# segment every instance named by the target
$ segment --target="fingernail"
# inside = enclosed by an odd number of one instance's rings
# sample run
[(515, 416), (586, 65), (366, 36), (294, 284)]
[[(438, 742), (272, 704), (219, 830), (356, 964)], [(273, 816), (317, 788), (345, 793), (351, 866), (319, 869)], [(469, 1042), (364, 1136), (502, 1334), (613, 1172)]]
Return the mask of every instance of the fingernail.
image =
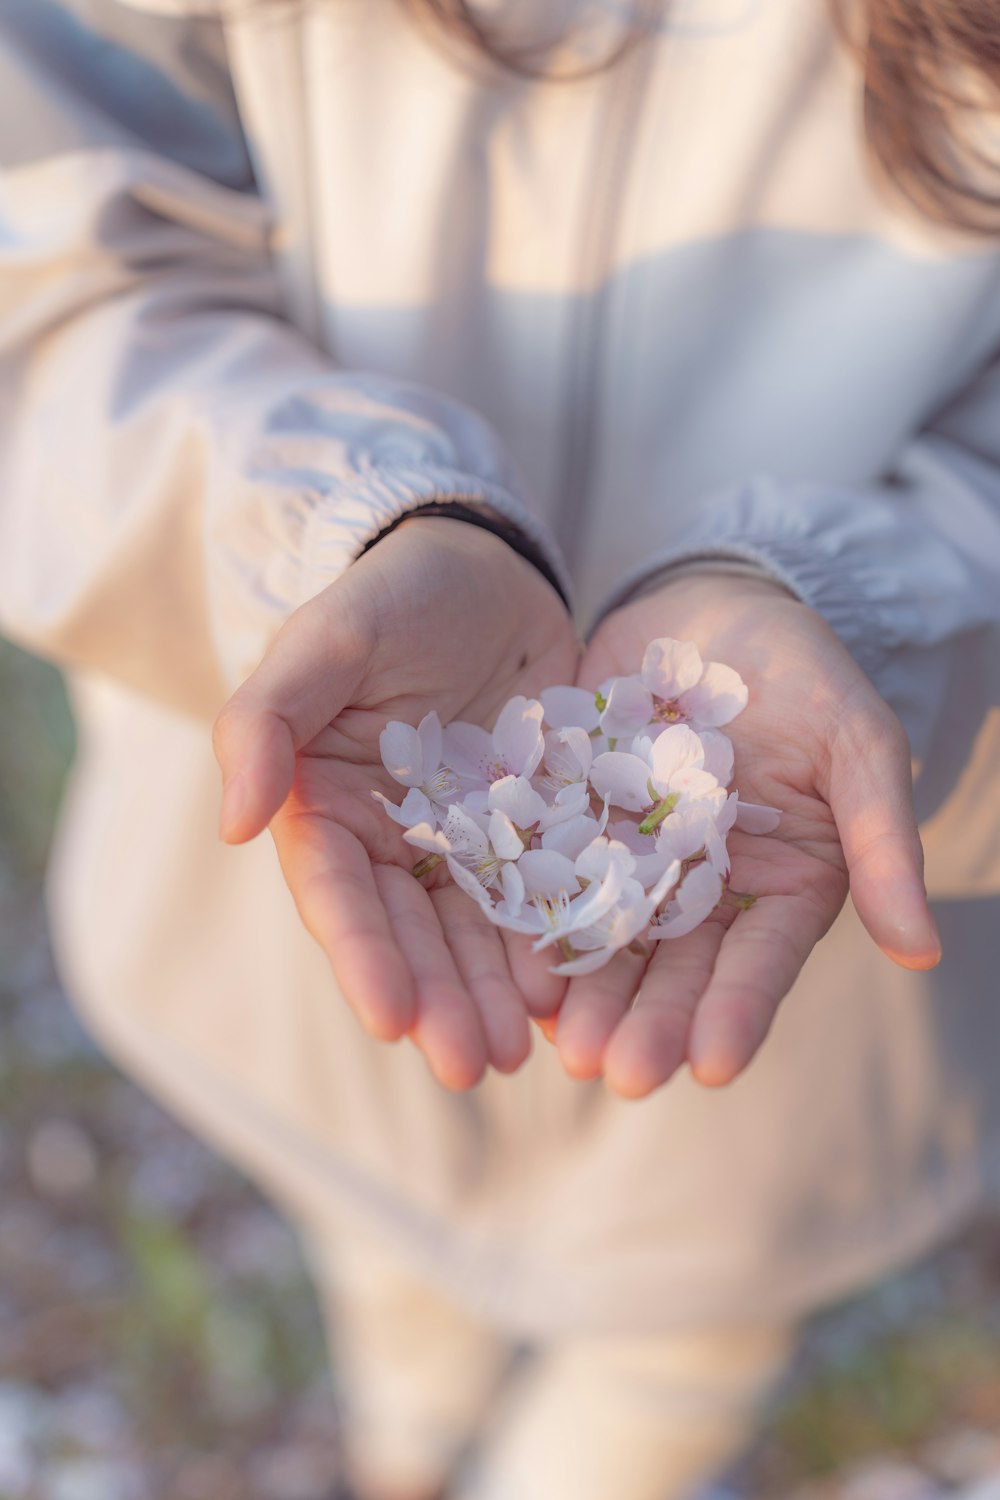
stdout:
[(220, 815), (220, 835), (224, 840), (231, 834), (244, 810), (247, 799), (247, 790), (245, 778), (242, 773), (237, 773), (225, 784)]

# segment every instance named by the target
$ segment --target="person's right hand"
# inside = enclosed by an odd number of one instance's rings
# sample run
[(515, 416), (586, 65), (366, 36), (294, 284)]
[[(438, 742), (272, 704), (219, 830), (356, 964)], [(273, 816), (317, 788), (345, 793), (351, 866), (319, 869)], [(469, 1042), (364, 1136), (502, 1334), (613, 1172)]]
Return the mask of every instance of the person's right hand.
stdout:
[(473, 1085), (489, 1063), (506, 1072), (518, 1067), (530, 1050), (529, 1012), (550, 1012), (564, 987), (531, 952), (527, 940), (503, 937), (453, 883), (431, 879), (429, 890), (410, 873), (422, 856), (370, 794), (376, 788), (398, 803), (404, 791), (383, 769), (378, 737), (390, 718), (415, 725), (433, 708), (444, 723), (458, 718), (491, 728), (505, 700), (519, 693), (532, 698), (549, 684), (574, 681), (580, 647), (567, 611), (540, 573), (492, 533), (459, 520), (415, 517), (404, 522), (287, 621), (252, 675), (226, 704), (215, 723), (214, 744), (225, 782), (221, 830), (224, 839), (238, 845), (270, 826), (284, 873), (304, 924), (328, 955), (340, 990), (369, 1034), (386, 1040), (411, 1035), (441, 1083), (457, 1089)]

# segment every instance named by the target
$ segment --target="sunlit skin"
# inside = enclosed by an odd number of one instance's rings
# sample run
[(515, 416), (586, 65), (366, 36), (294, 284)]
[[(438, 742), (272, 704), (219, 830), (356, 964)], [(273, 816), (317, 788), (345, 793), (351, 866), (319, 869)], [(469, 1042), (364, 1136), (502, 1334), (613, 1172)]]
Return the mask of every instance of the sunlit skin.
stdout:
[(383, 769), (378, 738), (390, 718), (416, 724), (433, 708), (445, 722), (458, 718), (491, 727), (504, 703), (517, 693), (533, 697), (548, 683), (573, 680), (580, 644), (560, 599), (535, 569), (489, 532), (456, 520), (414, 518), (399, 527), (286, 622), (258, 668), (228, 703), (216, 723), (215, 748), (226, 781), (220, 832), (229, 843), (242, 843), (270, 827), (284, 874), (305, 926), (327, 954), (342, 994), (370, 1035), (388, 1041), (410, 1036), (444, 1086), (462, 1089), (476, 1083), (488, 1065), (509, 1072), (526, 1059), (531, 1043), (528, 1011), (550, 1012), (565, 991), (524, 937), (501, 935), (441, 870), (423, 884), (410, 874), (421, 856), (371, 796), (374, 787), (398, 802), (401, 788)]
[[(908, 748), (900, 724), (820, 617), (765, 580), (687, 574), (607, 617), (582, 657), (568, 614), (548, 584), (498, 538), (459, 521), (415, 519), (401, 526), (286, 623), (258, 668), (216, 722), (215, 745), (226, 783), (221, 830), (227, 841), (240, 844), (270, 826), (284, 873), (306, 927), (326, 951), (341, 992), (369, 1033), (385, 1041), (411, 1037), (442, 1084), (459, 1090), (476, 1084), (488, 1066), (513, 1072), (530, 1051), (529, 1016), (535, 1017), (574, 1078), (603, 1078), (622, 1097), (642, 1098), (685, 1064), (709, 1087), (729, 1083), (750, 1062), (808, 954), (836, 917), (849, 889), (872, 939), (895, 961), (919, 969), (936, 964), (941, 950), (923, 890), (921, 851), (912, 813)], [(528, 937), (499, 932), (441, 870), (419, 882), (411, 873), (420, 856), (370, 794), (375, 787), (397, 801), (400, 789), (382, 768), (378, 736), (390, 718), (416, 725), (427, 711), (491, 727), (507, 699), (575, 678), (591, 690), (611, 676), (637, 671), (647, 642), (665, 635), (694, 640), (705, 658), (731, 664), (750, 687), (750, 706), (726, 728), (736, 748), (735, 783), (747, 800), (777, 807), (783, 816), (773, 835), (731, 833), (732, 889), (758, 897), (748, 910), (728, 903), (689, 936), (656, 944), (648, 959), (623, 952), (599, 972), (567, 982), (549, 974), (550, 955), (532, 953)]]
[(612, 675), (636, 670), (647, 641), (665, 635), (694, 640), (704, 657), (734, 666), (749, 686), (749, 706), (725, 728), (736, 750), (735, 781), (742, 798), (781, 809), (780, 826), (770, 835), (731, 833), (731, 890), (757, 896), (748, 910), (728, 902), (689, 936), (658, 944), (648, 961), (626, 953), (592, 976), (573, 979), (557, 1019), (545, 1026), (570, 1074), (584, 1079), (603, 1075), (611, 1089), (626, 1097), (641, 1097), (665, 1082), (687, 1061), (699, 1082), (714, 1087), (731, 1081), (749, 1064), (807, 956), (835, 919), (849, 891), (869, 935), (889, 957), (908, 968), (931, 968), (940, 958), (939, 940), (922, 885), (922, 853), (912, 811), (909, 750), (902, 728), (862, 671), (818, 615), (766, 580), (687, 574), (609, 616), (597, 631), (580, 665), (579, 682), (593, 688)]

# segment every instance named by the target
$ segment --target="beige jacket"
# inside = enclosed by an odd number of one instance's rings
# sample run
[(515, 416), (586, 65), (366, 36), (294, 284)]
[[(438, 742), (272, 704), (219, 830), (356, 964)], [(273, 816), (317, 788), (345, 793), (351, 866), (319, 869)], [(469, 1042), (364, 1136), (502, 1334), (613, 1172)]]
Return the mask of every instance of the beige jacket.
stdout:
[[(635, 1328), (800, 1310), (918, 1249), (975, 1203), (998, 1159), (1000, 788), (1000, 259), (997, 246), (928, 225), (872, 178), (863, 155), (858, 75), (834, 39), (822, 0), (679, 0), (619, 66), (585, 81), (551, 87), (456, 65), (390, 0), (314, 0), (297, 6), (185, 0), (4, 0), (0, 8), (0, 340), (4, 369), (0, 456), (0, 625), (71, 669), (82, 740), (52, 881), (56, 934), (67, 978), (106, 1044), (153, 1089), (261, 1178), (296, 1213), (330, 1226), (366, 1225), (508, 1329)], [(848, 911), (813, 956), (757, 1062), (731, 1090), (710, 1095), (683, 1077), (638, 1106), (566, 1079), (544, 1045), (521, 1073), (455, 1097), (436, 1088), (415, 1050), (363, 1038), (297, 921), (268, 841), (231, 851), (215, 840), (218, 788), (207, 725), (291, 609), (337, 575), (387, 519), (432, 496), (475, 495), (530, 528), (572, 580), (582, 625), (650, 567), (704, 553), (745, 557), (772, 571), (827, 617), (903, 718), (921, 768), (918, 795), (947, 959), (934, 974), (904, 974), (876, 952)], [(507, 22), (571, 20), (564, 63), (604, 49), (622, 16), (617, 0), (497, 3)]]

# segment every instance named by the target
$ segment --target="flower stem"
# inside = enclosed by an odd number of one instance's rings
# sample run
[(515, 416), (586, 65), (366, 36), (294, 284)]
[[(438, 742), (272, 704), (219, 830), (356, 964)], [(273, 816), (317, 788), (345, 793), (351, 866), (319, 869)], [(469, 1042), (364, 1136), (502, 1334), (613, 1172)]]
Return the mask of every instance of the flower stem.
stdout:
[(755, 904), (758, 898), (753, 894), (738, 892), (728, 888), (724, 892), (722, 901), (740, 910), (748, 910)]
[(444, 856), (434, 853), (430, 853), (422, 859), (413, 867), (411, 872), (414, 877), (419, 880), (425, 875), (430, 873), (444, 862)]
[(651, 834), (675, 808), (679, 799), (678, 794), (670, 794), (657, 804), (647, 815), (639, 825), (638, 831), (642, 834)]
[(575, 960), (578, 956), (569, 939), (564, 937), (558, 940), (558, 946), (565, 961), (569, 962)]

